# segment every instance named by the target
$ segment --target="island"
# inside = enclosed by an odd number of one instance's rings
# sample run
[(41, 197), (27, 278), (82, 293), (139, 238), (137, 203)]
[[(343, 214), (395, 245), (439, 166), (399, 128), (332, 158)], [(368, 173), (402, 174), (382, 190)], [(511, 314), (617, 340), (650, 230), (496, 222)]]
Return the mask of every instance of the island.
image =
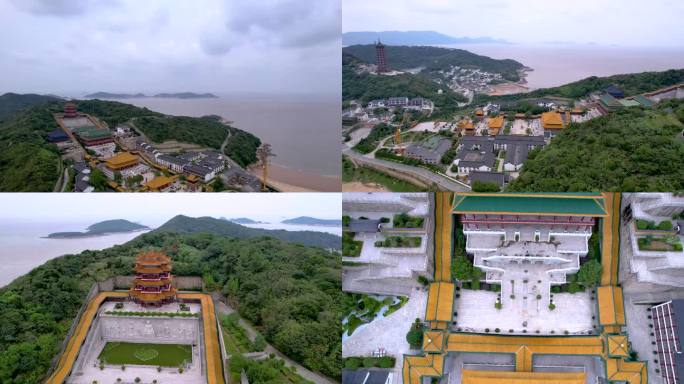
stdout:
[(342, 223), (340, 219), (322, 219), (306, 216), (301, 216), (295, 218), (283, 220), (281, 223), (286, 224), (300, 225), (319, 226), (341, 226)]
[(116, 233), (127, 233), (147, 230), (152, 229), (144, 225), (139, 224), (123, 219), (115, 219), (113, 220), (108, 220), (96, 223), (88, 227), (86, 232), (81, 232), (74, 231), (70, 232), (57, 232), (49, 234), (46, 238), (53, 239), (76, 238), (103, 236)]
[(130, 94), (126, 93), (94, 92), (85, 96), (85, 98), (96, 99), (118, 99), (141, 98), (153, 97), (158, 98), (170, 98), (187, 99), (210, 98), (217, 98), (219, 97), (211, 93), (198, 93), (190, 92), (168, 93), (159, 93), (151, 96), (141, 93)]
[(260, 221), (256, 221), (252, 219), (243, 217), (239, 218), (232, 218), (230, 219), (222, 218), (223, 220), (238, 224), (268, 224), (268, 223)]

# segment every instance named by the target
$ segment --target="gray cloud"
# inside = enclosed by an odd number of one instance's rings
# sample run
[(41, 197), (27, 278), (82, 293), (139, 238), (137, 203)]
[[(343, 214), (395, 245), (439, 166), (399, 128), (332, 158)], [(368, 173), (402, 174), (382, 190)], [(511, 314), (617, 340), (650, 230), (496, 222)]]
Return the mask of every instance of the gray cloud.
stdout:
[(104, 2), (95, 0), (10, 0), (18, 9), (38, 15), (57, 16), (77, 16), (92, 10), (96, 7), (109, 7), (118, 4), (118, 0), (108, 0)]
[(341, 19), (341, 4), (336, 0), (329, 1), (311, 0), (266, 0), (262, 1), (243, 2), (225, 1), (224, 17), (225, 19), (224, 28), (206, 31), (201, 40), (201, 45), (205, 52), (211, 55), (225, 54), (237, 45), (247, 42), (267, 46), (274, 46), (300, 48), (305, 48), (324, 43), (336, 44), (340, 37)]
[(0, 0), (0, 91), (48, 93), (76, 95), (94, 91), (131, 92), (169, 92), (183, 90), (222, 93), (228, 92), (321, 93), (339, 94), (341, 83), (339, 66), (340, 38), (340, 0), (261, 0), (255, 1), (201, 0), (201, 7), (188, 0), (98, 0)]

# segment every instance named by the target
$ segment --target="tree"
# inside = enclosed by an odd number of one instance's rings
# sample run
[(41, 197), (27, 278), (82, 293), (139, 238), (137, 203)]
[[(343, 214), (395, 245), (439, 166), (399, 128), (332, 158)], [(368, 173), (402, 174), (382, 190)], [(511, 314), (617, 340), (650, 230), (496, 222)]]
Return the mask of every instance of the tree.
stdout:
[(265, 339), (261, 334), (257, 334), (252, 345), (254, 351), (263, 351), (266, 347), (267, 344)]
[(216, 177), (212, 183), (211, 185), (214, 192), (220, 192), (225, 190), (225, 187), (223, 183), (219, 177)]
[(578, 281), (588, 286), (592, 286), (597, 284), (600, 282), (602, 270), (602, 265), (595, 259), (591, 259), (580, 267), (579, 271), (577, 275)]
[(96, 191), (106, 191), (107, 187), (107, 182), (108, 180), (105, 174), (101, 170), (97, 168), (93, 168), (90, 178), (90, 184), (94, 187)]
[(472, 187), (473, 192), (499, 192), (501, 188), (500, 188), (499, 184), (498, 184), (494, 182), (484, 182), (477, 180), (473, 182)]
[(414, 323), (411, 328), (407, 334), (406, 337), (407, 342), (410, 344), (411, 348), (418, 348), (422, 347), (424, 326), (418, 317)]
[(453, 268), (453, 273), (456, 279), (461, 281), (470, 279), (472, 275), (473, 271), (473, 264), (464, 256), (456, 257), (455, 262)]

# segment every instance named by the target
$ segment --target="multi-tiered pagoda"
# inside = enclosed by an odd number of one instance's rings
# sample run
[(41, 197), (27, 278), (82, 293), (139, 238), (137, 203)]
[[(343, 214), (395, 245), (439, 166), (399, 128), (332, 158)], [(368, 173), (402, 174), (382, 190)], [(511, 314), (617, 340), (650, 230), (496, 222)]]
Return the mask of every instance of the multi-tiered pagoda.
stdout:
[(172, 278), (171, 274), (172, 264), (170, 258), (164, 253), (152, 251), (140, 253), (136, 259), (135, 270), (135, 280), (129, 292), (131, 299), (135, 302), (145, 306), (158, 306), (175, 301), (176, 297), (176, 288), (172, 286)]

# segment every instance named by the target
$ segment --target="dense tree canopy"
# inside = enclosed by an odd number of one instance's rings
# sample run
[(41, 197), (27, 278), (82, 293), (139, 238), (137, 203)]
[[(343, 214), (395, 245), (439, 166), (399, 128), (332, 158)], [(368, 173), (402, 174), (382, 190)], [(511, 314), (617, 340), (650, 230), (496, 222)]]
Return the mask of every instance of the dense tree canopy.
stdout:
[(130, 275), (139, 250), (151, 248), (165, 250), (174, 260), (174, 275), (200, 276), (222, 290), (242, 315), (254, 324), (270, 343), (308, 368), (339, 379), (342, 372), (340, 325), (343, 312), (344, 295), (341, 290), (341, 259), (338, 254), (315, 248), (286, 243), (272, 238), (235, 239), (205, 233), (185, 234), (155, 232), (142, 235), (128, 243), (100, 251), (85, 251), (80, 254), (63, 256), (49, 261), (0, 290), (0, 378), (3, 383), (35, 384), (42, 381), (66, 334), (92, 283), (117, 275)]
[(571, 124), (544, 149), (531, 151), (518, 178), (506, 188), (512, 191), (676, 191), (684, 189), (684, 169), (681, 165), (684, 154), (684, 141), (681, 136), (684, 125), (684, 100), (672, 100), (658, 104), (655, 109), (630, 108), (579, 124)]

